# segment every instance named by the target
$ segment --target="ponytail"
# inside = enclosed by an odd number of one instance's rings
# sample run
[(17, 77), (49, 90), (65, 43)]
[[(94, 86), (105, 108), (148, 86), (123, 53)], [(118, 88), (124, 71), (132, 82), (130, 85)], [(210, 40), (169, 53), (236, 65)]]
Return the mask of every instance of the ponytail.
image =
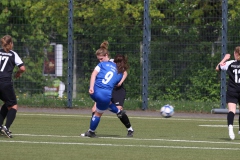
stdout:
[(4, 51), (9, 52), (11, 49), (12, 51), (13, 46), (12, 43), (13, 45), (12, 37), (9, 35), (5, 35), (5, 36), (1, 38), (1, 45), (4, 50)]
[(100, 46), (100, 47), (96, 52), (96, 56), (104, 56), (109, 55), (108, 48), (109, 44), (108, 41), (104, 41)]

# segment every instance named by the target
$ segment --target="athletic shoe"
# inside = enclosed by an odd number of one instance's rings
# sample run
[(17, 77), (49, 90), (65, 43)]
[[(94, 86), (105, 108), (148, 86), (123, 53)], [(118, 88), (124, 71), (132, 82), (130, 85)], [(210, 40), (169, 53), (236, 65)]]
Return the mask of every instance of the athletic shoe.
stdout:
[[(4, 135), (1, 131), (3, 127), (4, 126), (0, 126), (0, 129), (1, 135)], [(9, 133), (12, 134), (12, 133), (9, 129)]]
[(95, 132), (89, 131), (86, 132), (80, 135), (83, 137), (89, 137), (93, 138), (97, 136), (96, 135)]
[(122, 115), (126, 113), (126, 111), (125, 110), (121, 110), (118, 114), (117, 112), (117, 117), (120, 118), (122, 118)]
[(229, 136), (231, 140), (234, 140), (235, 139), (235, 135), (233, 131), (233, 125), (229, 125), (228, 128), (229, 132)]
[(132, 130), (128, 130), (127, 136), (129, 137), (133, 137), (133, 135), (134, 131)]
[(240, 129), (238, 132), (239, 136), (240, 134)]
[(6, 127), (7, 126), (3, 126), (1, 130), (1, 132), (9, 138), (12, 138), (12, 136), (10, 132)]

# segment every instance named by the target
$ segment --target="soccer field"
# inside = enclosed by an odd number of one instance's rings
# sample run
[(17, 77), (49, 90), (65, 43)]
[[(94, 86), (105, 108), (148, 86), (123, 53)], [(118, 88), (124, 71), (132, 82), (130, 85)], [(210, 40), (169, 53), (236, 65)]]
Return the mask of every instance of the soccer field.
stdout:
[(220, 160), (233, 159), (238, 159), (240, 150), (240, 135), (237, 135), (238, 128), (237, 124), (238, 116), (235, 116), (235, 129), (236, 139), (232, 141), (228, 136), (228, 132), (226, 124), (226, 117), (222, 118), (192, 118), (175, 116), (166, 119), (159, 116), (129, 116), (130, 120), (135, 131), (134, 137), (130, 138), (126, 137), (127, 132), (125, 128), (116, 116), (112, 114), (103, 116), (97, 129), (97, 133), (98, 138), (92, 138), (80, 137), (79, 135), (88, 129), (90, 121), (90, 114), (81, 114), (47, 113), (40, 113), (18, 112), (17, 117), (11, 128), (13, 134), (13, 138), (9, 139), (4, 136), (0, 136), (0, 143), (1, 159), (18, 160), (67, 160), (86, 160), (92, 159), (109, 160), (120, 160), (125, 159), (129, 160), (133, 159), (142, 160), (157, 160), (161, 159), (168, 160), (203, 160), (216, 159)]

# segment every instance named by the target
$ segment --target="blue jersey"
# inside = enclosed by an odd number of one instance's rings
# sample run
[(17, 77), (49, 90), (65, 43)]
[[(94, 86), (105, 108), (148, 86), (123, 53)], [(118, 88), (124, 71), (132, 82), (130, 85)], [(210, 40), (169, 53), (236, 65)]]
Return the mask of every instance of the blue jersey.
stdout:
[(108, 62), (102, 62), (98, 64), (95, 68), (96, 71), (98, 71), (98, 74), (97, 74), (94, 86), (94, 93), (91, 95), (90, 95), (92, 99), (96, 102), (97, 108), (98, 109), (103, 111), (104, 110), (108, 109), (109, 105), (111, 101), (112, 93), (112, 91), (115, 85), (121, 80), (123, 75), (122, 73), (118, 74), (117, 67), (115, 63), (110, 61), (106, 61)]
[(94, 69), (98, 71), (98, 74), (95, 81), (95, 86), (99, 86), (97, 87), (102, 88), (112, 90), (117, 83), (121, 80), (123, 75), (122, 73), (118, 74), (117, 67), (115, 63), (110, 61), (106, 61), (108, 62), (102, 62), (98, 64)]

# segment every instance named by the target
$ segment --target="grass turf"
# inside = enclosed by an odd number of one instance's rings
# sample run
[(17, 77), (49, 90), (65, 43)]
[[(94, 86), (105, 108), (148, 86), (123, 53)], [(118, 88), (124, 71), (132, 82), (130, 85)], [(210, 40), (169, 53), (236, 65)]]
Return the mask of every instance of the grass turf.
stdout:
[(18, 113), (15, 121), (11, 128), (13, 135), (12, 140), (4, 136), (0, 136), (0, 149), (2, 159), (21, 160), (44, 160), (48, 159), (55, 160), (63, 160), (67, 159), (76, 160), (94, 159), (105, 160), (120, 160), (125, 159), (129, 160), (133, 159), (144, 160), (148, 159), (155, 160), (163, 159), (168, 160), (172, 159), (181, 160), (203, 160), (216, 159), (220, 160), (231, 159), (237, 159), (240, 148), (240, 135), (237, 135), (237, 127), (234, 128), (236, 136), (235, 140), (231, 141), (228, 136), (228, 132), (226, 124), (226, 118), (222, 119), (218, 119), (204, 118), (206, 119), (173, 117), (167, 119), (160, 117), (129, 117), (135, 132), (133, 138), (126, 138), (127, 132), (125, 128), (116, 116), (103, 115), (97, 129), (97, 133), (98, 138), (90, 138), (80, 137), (79, 135), (88, 129), (90, 120), (90, 115), (76, 115), (58, 114)]

